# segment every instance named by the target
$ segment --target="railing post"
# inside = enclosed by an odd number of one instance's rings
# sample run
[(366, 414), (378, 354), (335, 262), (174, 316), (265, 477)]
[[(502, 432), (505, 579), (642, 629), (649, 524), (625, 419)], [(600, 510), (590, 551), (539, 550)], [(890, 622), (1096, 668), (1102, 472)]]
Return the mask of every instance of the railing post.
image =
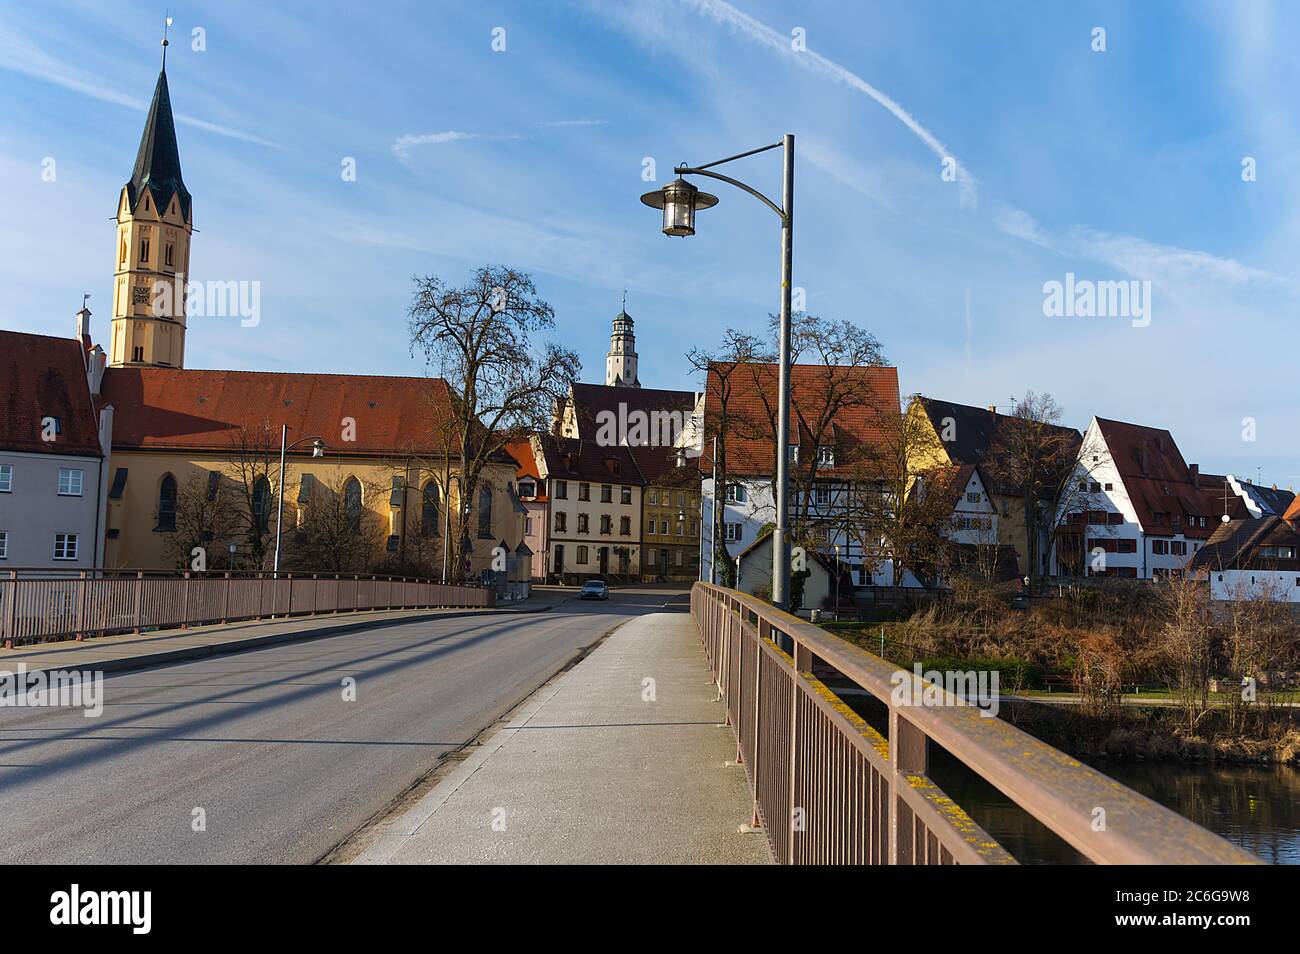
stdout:
[(77, 627), (75, 637), (75, 641), (82, 641), (85, 635), (87, 604), (87, 572), (83, 569), (79, 574), (77, 602)]
[(139, 634), (142, 628), (142, 609), (143, 587), (143, 571), (137, 571), (135, 592), (134, 633)]
[(889, 717), (889, 747), (891, 766), (889, 817), (889, 863), (895, 865), (913, 864), (915, 847), (911, 810), (904, 804), (901, 792), (910, 785), (908, 775), (926, 775), (928, 769), (927, 754), (927, 736), (903, 716), (897, 706), (891, 703)]
[(286, 607), (286, 618), (292, 617), (293, 583), (293, 573), (287, 574), (288, 584), (287, 590), (288, 588)]
[(231, 589), (231, 575), (230, 571), (225, 571), (225, 580), (226, 584), (225, 588), (223, 612), (221, 621), (223, 624), (228, 622), (229, 618), (230, 599)]
[(755, 647), (755, 668), (753, 694), (753, 741), (751, 746), (750, 775), (753, 781), (754, 794), (751, 827), (756, 829), (760, 828), (758, 793), (761, 785), (759, 775), (762, 765), (759, 742), (761, 735), (762, 701), (762, 664), (763, 654), (762, 643), (770, 632), (770, 623), (760, 616), (757, 621)]
[(182, 594), (183, 603), (181, 624), (181, 628), (188, 628), (189, 622), (190, 591), (191, 587), (191, 572), (185, 571), (183, 575)]
[(258, 600), (256, 618), (261, 619), (263, 615), (265, 584), (265, 578), (263, 573), (259, 571), (257, 575), (258, 585), (257, 589), (258, 595)]
[(4, 643), (5, 648), (11, 649), (15, 646), (17, 632), (16, 623), (16, 608), (18, 591), (17, 570), (9, 570), (8, 598), (6, 602), (6, 629)]
[(792, 677), (791, 717), (790, 784), (790, 801), (787, 822), (789, 833), (787, 864), (795, 864), (795, 855), (796, 827), (795, 823), (796, 811), (800, 808), (798, 786), (801, 764), (800, 729), (801, 674), (804, 670), (811, 668), (811, 653), (792, 636), (787, 635), (791, 643), (793, 668)]

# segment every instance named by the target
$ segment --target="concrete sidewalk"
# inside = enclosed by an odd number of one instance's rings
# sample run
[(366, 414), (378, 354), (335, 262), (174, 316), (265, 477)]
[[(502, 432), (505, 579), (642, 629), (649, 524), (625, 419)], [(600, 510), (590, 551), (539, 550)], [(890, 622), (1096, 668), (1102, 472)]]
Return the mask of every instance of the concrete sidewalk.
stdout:
[(576, 666), (550, 680), (475, 747), (415, 803), (379, 821), (360, 836), (354, 863), (666, 863), (759, 864), (770, 862), (764, 834), (739, 831), (749, 822), (752, 803), (743, 769), (735, 764), (735, 741), (710, 678), (693, 622), (686, 613), (649, 614), (625, 623)]
[(97, 670), (104, 672), (132, 670), (154, 665), (332, 635), (389, 624), (455, 617), (542, 612), (577, 596), (577, 590), (537, 589), (527, 601), (489, 609), (442, 609), (352, 612), (228, 623), (95, 638), (87, 640), (41, 643), (0, 650), (0, 670), (13, 671), (22, 663), (30, 671), (53, 669)]

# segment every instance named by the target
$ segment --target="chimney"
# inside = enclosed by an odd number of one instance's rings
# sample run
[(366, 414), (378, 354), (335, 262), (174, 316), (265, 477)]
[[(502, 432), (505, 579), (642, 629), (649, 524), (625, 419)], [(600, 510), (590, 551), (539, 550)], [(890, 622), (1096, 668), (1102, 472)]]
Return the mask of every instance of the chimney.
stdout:
[(997, 411), (996, 410), (996, 405), (987, 405), (987, 409), (990, 414), (996, 415)]
[(1194, 463), (1188, 465), (1188, 468), (1191, 481), (1194, 488), (1199, 489), (1200, 487), (1200, 480), (1199, 465)]
[(87, 376), (91, 395), (100, 395), (107, 361), (107, 356), (101, 347), (96, 343), (89, 351), (87, 357)]
[(84, 347), (88, 350), (90, 346), (90, 319), (92, 314), (88, 308), (83, 303), (83, 308), (76, 313), (76, 335), (82, 342)]

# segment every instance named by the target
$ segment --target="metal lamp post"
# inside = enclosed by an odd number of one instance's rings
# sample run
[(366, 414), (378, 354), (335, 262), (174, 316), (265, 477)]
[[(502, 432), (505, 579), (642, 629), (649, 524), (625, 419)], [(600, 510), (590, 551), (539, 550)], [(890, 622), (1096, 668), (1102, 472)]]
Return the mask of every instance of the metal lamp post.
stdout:
[(320, 458), (324, 456), (325, 445), (322, 439), (318, 437), (308, 437), (300, 439), (291, 444), (287, 444), (287, 425), (282, 425), (281, 448), (279, 467), (279, 481), (277, 487), (277, 523), (273, 570), (273, 578), (278, 578), (280, 563), (283, 505), (286, 458), (287, 450), (308, 442), (312, 442), (312, 458)]
[[(773, 573), (772, 602), (783, 609), (788, 602), (790, 568), (788, 554), (789, 543), (788, 496), (792, 263), (794, 136), (788, 133), (781, 141), (699, 166), (679, 165), (674, 170), (678, 178), (658, 190), (644, 194), (640, 199), (646, 205), (663, 211), (663, 233), (682, 237), (695, 235), (695, 212), (717, 205), (717, 197), (700, 191), (682, 177), (686, 175), (701, 175), (731, 184), (760, 200), (779, 217), (781, 224), (781, 251), (779, 359), (779, 396), (776, 473), (776, 530), (773, 535)], [(778, 148), (784, 152), (781, 205), (777, 204), (750, 186), (733, 178), (709, 170), (722, 164)]]

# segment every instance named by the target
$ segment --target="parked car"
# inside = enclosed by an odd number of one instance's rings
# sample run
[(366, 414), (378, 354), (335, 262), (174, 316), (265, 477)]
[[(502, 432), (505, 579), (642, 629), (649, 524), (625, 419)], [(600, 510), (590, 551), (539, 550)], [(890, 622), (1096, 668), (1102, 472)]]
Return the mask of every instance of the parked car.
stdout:
[(583, 585), (580, 592), (580, 598), (584, 600), (589, 599), (594, 599), (607, 600), (609, 596), (608, 586), (603, 579), (594, 578), (586, 581)]

